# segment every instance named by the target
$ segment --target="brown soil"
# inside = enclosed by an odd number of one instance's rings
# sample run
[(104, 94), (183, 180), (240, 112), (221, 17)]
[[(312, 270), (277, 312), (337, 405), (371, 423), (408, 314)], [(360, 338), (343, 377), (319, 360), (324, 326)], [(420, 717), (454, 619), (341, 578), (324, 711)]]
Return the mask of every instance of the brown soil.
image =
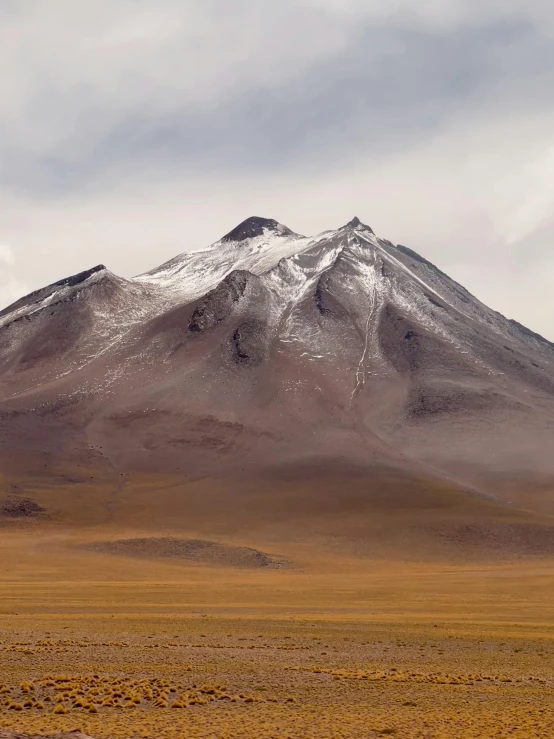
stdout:
[(44, 512), (44, 508), (42, 507), (33, 500), (25, 497), (11, 497), (4, 500), (0, 505), (0, 517), (13, 518), (24, 518), (37, 516), (39, 514)]
[(277, 569), (290, 566), (290, 562), (252, 548), (228, 545), (216, 542), (197, 539), (183, 539), (172, 537), (152, 537), (150, 538), (137, 538), (98, 542), (84, 547), (90, 550), (107, 554), (136, 558), (157, 559), (179, 559), (204, 564), (246, 568), (266, 568)]

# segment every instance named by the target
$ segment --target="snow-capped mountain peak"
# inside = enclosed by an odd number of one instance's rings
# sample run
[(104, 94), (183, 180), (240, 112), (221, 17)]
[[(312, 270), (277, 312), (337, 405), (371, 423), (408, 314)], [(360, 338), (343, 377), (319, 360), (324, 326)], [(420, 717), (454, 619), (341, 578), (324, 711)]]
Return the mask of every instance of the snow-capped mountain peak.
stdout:
[[(25, 444), (36, 424), (35, 408), (65, 398), (57, 416), (60, 432), (72, 432), (57, 452), (61, 459), (74, 445), (74, 434), (94, 434), (128, 465), (159, 464), (210, 473), (227, 465), (257, 463), (263, 445), (270, 461), (324, 454), (330, 459), (351, 458), (364, 465), (371, 453), (405, 467), (408, 457), (451, 473), (461, 462), (477, 470), (494, 466), (515, 471), (528, 467), (554, 474), (551, 450), (554, 443), (554, 345), (484, 305), (432, 263), (411, 250), (382, 239), (357, 217), (341, 227), (308, 238), (271, 219), (252, 217), (201, 251), (182, 253), (149, 272), (126, 281), (100, 266), (37, 291), (4, 310), (0, 324), (0, 384), (6, 408), (0, 407), (0, 432)], [(51, 440), (50, 415), (43, 438)]]
[(359, 218), (356, 216), (352, 219), (339, 230), (350, 230), (352, 229), (364, 232), (373, 234), (374, 233), (373, 229), (369, 226), (361, 222)]
[(296, 235), (286, 226), (273, 219), (269, 219), (253, 216), (246, 219), (224, 236), (221, 240), (223, 242), (240, 242), (269, 233), (278, 236), (289, 236)]

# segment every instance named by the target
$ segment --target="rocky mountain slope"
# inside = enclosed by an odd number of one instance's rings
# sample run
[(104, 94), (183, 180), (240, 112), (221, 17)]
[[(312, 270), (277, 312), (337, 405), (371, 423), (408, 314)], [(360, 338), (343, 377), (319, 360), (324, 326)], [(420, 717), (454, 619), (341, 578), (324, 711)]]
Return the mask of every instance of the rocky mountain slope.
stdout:
[(554, 344), (495, 312), (417, 253), (380, 238), (356, 218), (341, 228), (307, 238), (272, 220), (251, 217), (203, 251), (181, 254), (158, 268), (130, 280), (118, 277), (101, 265), (34, 292), (0, 312), (0, 462), (5, 473), (22, 471), (37, 477), (57, 469), (115, 475), (165, 473), (197, 480), (210, 475), (279, 469), (349, 469), (444, 479), (487, 494), (500, 489), (506, 479), (553, 480), (554, 468)]

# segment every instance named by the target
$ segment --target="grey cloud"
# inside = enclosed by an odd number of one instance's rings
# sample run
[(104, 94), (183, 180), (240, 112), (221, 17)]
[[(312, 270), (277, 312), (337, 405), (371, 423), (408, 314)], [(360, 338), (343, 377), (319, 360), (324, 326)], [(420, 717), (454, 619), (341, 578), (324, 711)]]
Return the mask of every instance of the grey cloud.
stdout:
[[(529, 25), (496, 23), (443, 32), (413, 31), (372, 24), (356, 27), (347, 46), (308, 65), (299, 75), (266, 85), (260, 80), (204, 106), (173, 89), (166, 90), (167, 100), (158, 105), (136, 104), (114, 108), (112, 99), (82, 85), (65, 94), (50, 89), (36, 97), (32, 113), (65, 126), (64, 115), (75, 122), (75, 129), (41, 155), (11, 144), (9, 135), (4, 134), (3, 170), (0, 186), (42, 194), (59, 194), (89, 185), (111, 171), (158, 167), (161, 173), (177, 168), (186, 176), (201, 170), (222, 174), (241, 168), (244, 172), (277, 169), (290, 171), (297, 167), (319, 170), (362, 156), (372, 160), (434, 134), (448, 117), (471, 117), (473, 104), (493, 94), (496, 107), (512, 105), (519, 90), (519, 105), (534, 106), (543, 103), (546, 92), (554, 86), (554, 71), (542, 75), (553, 52), (547, 40)], [(530, 77), (536, 86), (522, 89)]]

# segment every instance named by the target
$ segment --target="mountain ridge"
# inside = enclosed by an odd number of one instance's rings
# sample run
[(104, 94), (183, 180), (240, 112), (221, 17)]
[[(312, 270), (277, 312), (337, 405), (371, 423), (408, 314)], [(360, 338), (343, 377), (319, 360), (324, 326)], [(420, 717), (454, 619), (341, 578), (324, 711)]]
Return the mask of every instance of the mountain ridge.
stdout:
[(182, 254), (131, 280), (115, 276), (102, 265), (57, 282), (20, 300), (0, 313), (0, 460), (7, 469), (22, 469), (33, 456), (44, 458), (43, 469), (95, 466), (96, 448), (103, 447), (101, 469), (146, 473), (188, 474), (194, 477), (301, 464), (303, 459), (365, 467), (369, 476), (379, 467), (456, 482), (466, 489), (496, 495), (506, 478), (554, 479), (550, 450), (554, 441), (554, 346), (542, 337), (490, 309), (423, 256), (379, 237), (356, 217), (338, 229), (306, 238), (273, 220), (251, 217), (204, 250)]

